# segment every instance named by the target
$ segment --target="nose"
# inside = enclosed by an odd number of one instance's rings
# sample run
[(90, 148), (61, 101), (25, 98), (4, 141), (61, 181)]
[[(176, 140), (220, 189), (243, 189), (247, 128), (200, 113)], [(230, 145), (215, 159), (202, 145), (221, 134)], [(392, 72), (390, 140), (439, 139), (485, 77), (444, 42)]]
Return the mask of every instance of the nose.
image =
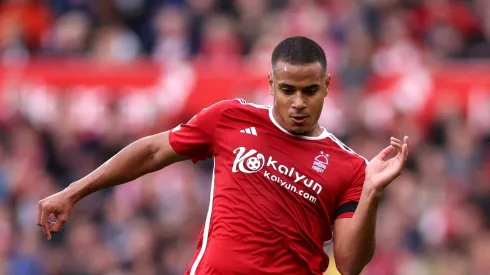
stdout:
[(306, 108), (306, 103), (303, 97), (302, 93), (298, 92), (294, 95), (292, 105), (292, 108), (300, 110)]

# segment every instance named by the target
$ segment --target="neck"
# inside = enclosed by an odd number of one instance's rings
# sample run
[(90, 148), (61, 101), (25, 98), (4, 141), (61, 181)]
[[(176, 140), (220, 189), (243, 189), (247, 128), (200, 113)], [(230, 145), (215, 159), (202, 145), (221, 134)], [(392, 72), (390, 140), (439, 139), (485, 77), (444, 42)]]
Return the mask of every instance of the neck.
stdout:
[(323, 132), (324, 130), (320, 127), (318, 123), (317, 123), (306, 133), (302, 135), (314, 137), (316, 137), (320, 136)]

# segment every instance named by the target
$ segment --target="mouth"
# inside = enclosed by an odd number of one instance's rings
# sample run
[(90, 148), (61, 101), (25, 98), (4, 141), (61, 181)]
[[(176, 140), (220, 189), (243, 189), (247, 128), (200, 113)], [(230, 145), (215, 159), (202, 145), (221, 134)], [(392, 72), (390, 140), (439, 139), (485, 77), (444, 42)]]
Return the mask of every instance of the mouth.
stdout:
[(303, 124), (306, 120), (309, 117), (307, 116), (290, 116), (291, 120), (297, 124)]

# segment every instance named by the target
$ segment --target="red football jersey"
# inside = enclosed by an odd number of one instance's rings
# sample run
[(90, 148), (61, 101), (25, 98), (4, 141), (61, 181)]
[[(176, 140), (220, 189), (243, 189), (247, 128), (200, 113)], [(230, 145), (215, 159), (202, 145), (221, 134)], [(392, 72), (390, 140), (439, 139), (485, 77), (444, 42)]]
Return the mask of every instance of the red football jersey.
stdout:
[(194, 275), (223, 274), (321, 274), (327, 269), (329, 260), (323, 249), (324, 243), (332, 240), (332, 227), (335, 219), (352, 217), (356, 204), (360, 198), (365, 176), (366, 160), (355, 153), (326, 130), (318, 137), (298, 136), (290, 134), (273, 119), (271, 107), (252, 104), (240, 99), (219, 102), (205, 109), (191, 119), (188, 123), (177, 126), (170, 132), (170, 144), (177, 153), (190, 157), (194, 163), (213, 156), (214, 162), (209, 209), (195, 255), (186, 274)]

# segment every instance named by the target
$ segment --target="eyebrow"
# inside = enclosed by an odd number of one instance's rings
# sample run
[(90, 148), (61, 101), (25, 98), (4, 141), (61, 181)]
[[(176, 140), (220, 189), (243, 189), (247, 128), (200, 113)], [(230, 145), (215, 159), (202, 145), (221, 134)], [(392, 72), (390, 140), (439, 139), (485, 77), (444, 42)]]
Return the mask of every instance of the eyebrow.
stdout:
[(314, 85), (310, 85), (306, 87), (305, 88), (305, 89), (309, 89), (318, 88), (321, 86), (318, 84), (312, 84)]
[[(295, 88), (295, 86), (289, 84), (283, 83), (279, 83), (279, 87), (290, 88)], [(311, 89), (318, 88), (321, 86), (318, 84), (314, 84), (312, 85), (308, 85), (310, 86), (303, 87), (303, 89)]]
[(295, 86), (284, 83), (279, 83), (280, 88), (281, 87), (290, 88), (295, 88), (293, 87)]

